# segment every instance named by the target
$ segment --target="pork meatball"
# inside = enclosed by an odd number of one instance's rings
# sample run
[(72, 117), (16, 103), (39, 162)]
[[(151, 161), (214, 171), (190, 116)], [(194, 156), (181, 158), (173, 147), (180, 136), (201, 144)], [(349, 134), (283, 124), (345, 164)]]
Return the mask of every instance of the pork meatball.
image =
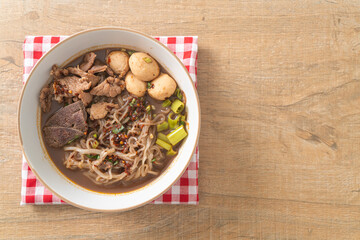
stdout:
[(106, 62), (113, 71), (114, 72), (119, 75), (119, 78), (123, 77), (128, 72), (129, 68), (129, 56), (126, 52), (120, 51), (113, 51), (109, 53), (106, 59)]
[(137, 79), (144, 81), (150, 81), (154, 79), (159, 75), (160, 71), (159, 65), (158, 64), (155, 59), (154, 59), (149, 55), (145, 53), (141, 52), (136, 52), (131, 55), (129, 61), (129, 65), (132, 72)]
[(140, 80), (135, 77), (131, 71), (129, 71), (126, 76), (125, 78), (125, 82), (126, 88), (129, 93), (134, 95), (138, 97), (141, 97), (145, 95), (146, 91), (146, 82)]
[(177, 87), (177, 85), (174, 79), (172, 78), (167, 74), (161, 73), (160, 76), (155, 79), (151, 82), (151, 87), (148, 91), (149, 95), (153, 98), (159, 100), (164, 100), (174, 94), (175, 91)]

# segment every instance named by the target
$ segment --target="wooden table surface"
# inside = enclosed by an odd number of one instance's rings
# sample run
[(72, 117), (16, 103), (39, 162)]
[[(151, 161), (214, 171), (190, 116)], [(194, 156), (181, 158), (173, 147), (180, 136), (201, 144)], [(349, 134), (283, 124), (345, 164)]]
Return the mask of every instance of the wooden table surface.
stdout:
[[(360, 2), (356, 0), (343, 2), (338, 0), (266, 1), (259, 0), (249, 1), (232, 0), (186, 1), (39, 1), (1, 0), (0, 5), (0, 157), (0, 239), (130, 239), (360, 239)], [(17, 130), (17, 103), (22, 87), (22, 45), (25, 35), (67, 35), (89, 28), (110, 25), (128, 27), (154, 35), (199, 35), (198, 88), (202, 111), (202, 126), (200, 140), (200, 163), (199, 180), (200, 204), (196, 206), (149, 205), (124, 213), (102, 213), (90, 212), (69, 206), (19, 206), (21, 179), (21, 153)]]

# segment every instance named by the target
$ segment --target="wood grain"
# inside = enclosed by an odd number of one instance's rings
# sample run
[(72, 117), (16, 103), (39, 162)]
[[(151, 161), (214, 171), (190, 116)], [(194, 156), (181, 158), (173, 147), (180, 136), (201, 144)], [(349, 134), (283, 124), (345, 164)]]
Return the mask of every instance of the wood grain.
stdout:
[[(0, 153), (0, 239), (257, 239), (360, 239), (360, 9), (360, 2), (356, 0), (341, 1), (337, 0), (269, 1), (258, 0), (164, 1), (38, 1), (2, 0), (0, 4), (0, 137), (1, 144)], [(25, 35), (68, 35), (88, 28), (111, 25), (128, 27), (154, 35), (199, 35), (198, 88), (202, 111), (202, 127), (200, 141), (200, 206), (149, 205), (126, 213), (101, 213), (89, 212), (69, 206), (19, 206), (21, 179), (21, 152), (18, 139), (16, 108), (22, 85), (22, 45)]]

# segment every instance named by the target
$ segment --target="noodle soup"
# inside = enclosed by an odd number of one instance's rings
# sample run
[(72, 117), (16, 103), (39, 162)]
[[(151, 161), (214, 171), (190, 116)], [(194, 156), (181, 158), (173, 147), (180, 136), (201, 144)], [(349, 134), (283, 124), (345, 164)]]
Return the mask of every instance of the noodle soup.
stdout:
[(60, 68), (54, 65), (50, 73), (53, 78), (52, 82), (41, 90), (40, 97), (40, 103), (42, 110), (42, 119), (41, 123), (44, 142), (50, 156), (57, 167), (65, 176), (77, 184), (88, 189), (99, 192), (112, 193), (126, 192), (144, 186), (161, 174), (177, 154), (180, 145), (187, 135), (186, 124), (185, 96), (172, 77), (168, 75), (150, 55), (126, 49), (104, 49), (85, 54), (64, 68)]

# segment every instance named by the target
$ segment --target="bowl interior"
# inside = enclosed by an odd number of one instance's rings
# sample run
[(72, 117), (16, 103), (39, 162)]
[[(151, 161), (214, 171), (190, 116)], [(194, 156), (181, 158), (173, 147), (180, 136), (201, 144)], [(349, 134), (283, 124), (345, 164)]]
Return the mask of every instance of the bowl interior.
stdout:
[[(34, 67), (24, 87), (19, 106), (19, 128), (24, 154), (31, 168), (41, 182), (54, 193), (67, 202), (76, 206), (92, 210), (111, 211), (123, 211), (138, 207), (157, 198), (176, 182), (185, 170), (193, 154), (199, 135), (200, 113), (198, 97), (191, 79), (186, 69), (176, 57), (163, 45), (150, 37), (136, 31), (114, 28), (104, 28), (86, 31), (76, 34), (62, 41), (43, 56)], [(149, 184), (145, 186), (126, 193), (107, 194), (90, 191), (75, 184), (66, 178), (55, 166), (48, 155), (41, 136), (40, 116), (41, 112), (38, 102), (39, 92), (49, 79), (49, 73), (53, 64), (63, 65), (91, 50), (101, 49), (107, 47), (124, 47), (147, 52), (157, 60), (175, 79), (179, 86), (185, 93), (187, 100), (187, 107), (189, 127), (188, 136), (182, 145), (177, 156), (166, 170), (157, 178)]]

